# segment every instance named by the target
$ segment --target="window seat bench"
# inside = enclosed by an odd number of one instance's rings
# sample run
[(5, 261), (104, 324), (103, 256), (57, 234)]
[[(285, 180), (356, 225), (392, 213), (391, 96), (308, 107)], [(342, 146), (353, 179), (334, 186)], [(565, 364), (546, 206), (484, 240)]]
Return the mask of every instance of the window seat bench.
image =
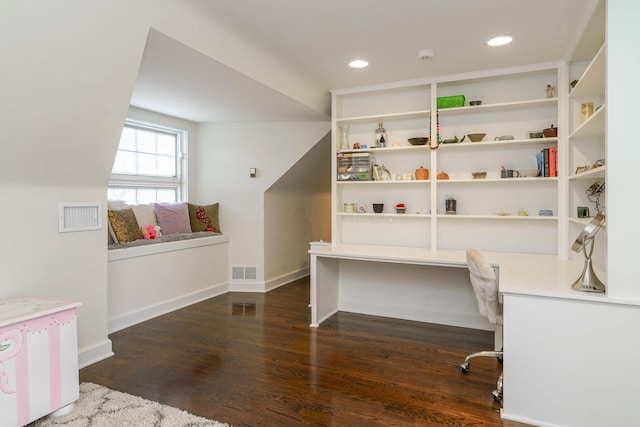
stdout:
[(111, 333), (175, 310), (229, 292), (229, 235), (207, 232), (197, 233), (183, 233), (160, 236), (156, 239), (130, 242), (122, 244), (110, 244), (108, 252), (108, 328)]
[[(211, 244), (212, 239), (207, 239), (203, 241), (193, 241), (197, 239), (217, 237), (216, 241), (221, 241), (228, 240), (228, 236), (224, 236), (223, 234), (214, 232), (193, 232), (189, 233), (176, 233), (158, 236), (154, 239), (140, 239), (123, 243), (115, 243), (111, 242), (108, 244), (109, 254), (109, 261), (113, 258), (117, 259), (129, 257), (142, 256), (146, 254), (156, 253), (169, 251), (184, 247), (194, 247)], [(121, 249), (139, 248), (137, 247), (152, 247), (145, 250), (123, 251), (117, 251)], [(188, 241), (188, 243), (173, 245), (164, 245), (168, 243), (181, 242)]]

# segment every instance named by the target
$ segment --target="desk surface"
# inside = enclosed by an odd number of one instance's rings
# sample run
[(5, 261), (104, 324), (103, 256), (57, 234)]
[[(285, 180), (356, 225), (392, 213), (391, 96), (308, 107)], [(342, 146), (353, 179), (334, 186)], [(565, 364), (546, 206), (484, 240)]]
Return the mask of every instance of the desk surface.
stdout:
[[(517, 294), (630, 305), (640, 305), (639, 301), (611, 299), (605, 294), (575, 291), (570, 285), (581, 275), (584, 260), (578, 258), (571, 260), (563, 260), (554, 255), (490, 252), (483, 252), (484, 257), (494, 266), (499, 268), (499, 282), (500, 292), (504, 294)], [(465, 250), (433, 250), (421, 248), (362, 245), (333, 245), (327, 244), (312, 244), (309, 254), (321, 257), (355, 260), (465, 268), (467, 267)]]

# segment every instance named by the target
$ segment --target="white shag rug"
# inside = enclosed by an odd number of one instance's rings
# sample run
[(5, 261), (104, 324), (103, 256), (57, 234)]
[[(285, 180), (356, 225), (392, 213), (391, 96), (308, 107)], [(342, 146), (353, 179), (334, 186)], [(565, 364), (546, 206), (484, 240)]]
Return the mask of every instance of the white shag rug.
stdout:
[(91, 383), (81, 383), (79, 399), (75, 403), (73, 410), (67, 414), (55, 417), (47, 416), (31, 423), (27, 427), (51, 427), (55, 426), (78, 427), (182, 427), (231, 427), (226, 424), (193, 415), (185, 411), (121, 392), (115, 391), (102, 386)]

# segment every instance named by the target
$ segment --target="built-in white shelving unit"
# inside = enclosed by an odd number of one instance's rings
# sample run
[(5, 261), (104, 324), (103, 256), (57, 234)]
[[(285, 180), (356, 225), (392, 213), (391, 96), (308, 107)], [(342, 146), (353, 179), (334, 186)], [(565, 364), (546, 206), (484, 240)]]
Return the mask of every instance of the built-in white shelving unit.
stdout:
[[(577, 82), (568, 97), (569, 121), (570, 125), (567, 144), (569, 167), (567, 199), (568, 209), (568, 239), (570, 244), (596, 213), (593, 201), (588, 198), (587, 189), (595, 185), (606, 184), (606, 88), (605, 83), (606, 61), (606, 43), (603, 39), (601, 46), (590, 61), (575, 61), (570, 64), (570, 71), (577, 76)], [(594, 263), (599, 266), (606, 267), (606, 228), (599, 233), (596, 243)], [(578, 207), (585, 207), (589, 209), (590, 218), (578, 218)], [(599, 198), (600, 209), (606, 213), (606, 189)], [(570, 257), (583, 256), (569, 252)], [(589, 111), (585, 112), (584, 105), (590, 105)]]
[[(377, 164), (384, 165), (391, 173), (391, 181), (338, 181), (336, 171), (337, 162), (334, 157), (332, 194), (333, 206), (333, 242), (342, 243), (417, 247), (437, 249), (463, 249), (472, 245), (479, 249), (554, 254), (558, 252), (559, 202), (559, 177), (500, 178), (501, 168), (520, 170), (537, 168), (536, 154), (548, 147), (556, 147), (559, 156), (565, 155), (559, 138), (530, 138), (528, 133), (559, 125), (559, 101), (556, 90), (553, 97), (546, 97), (546, 85), (558, 86), (559, 66), (546, 65), (445, 79), (426, 80), (333, 91), (333, 151), (336, 155), (367, 152), (374, 156)], [(435, 144), (438, 122), (441, 140), (477, 133), (487, 134), (481, 142), (465, 142), (450, 144)], [(436, 109), (437, 97), (466, 95), (465, 106)], [(375, 148), (375, 131), (381, 121), (387, 132), (387, 148)], [(405, 180), (406, 176), (421, 167), (429, 169), (430, 177), (427, 181)], [(349, 126), (349, 149), (340, 152), (340, 126)], [(454, 215), (445, 214), (445, 198), (456, 198), (458, 212)], [(344, 213), (344, 204), (365, 204), (366, 213)], [(408, 138), (432, 136), (427, 146), (410, 146)], [(384, 203), (384, 211), (379, 214), (373, 213), (373, 203)], [(400, 203), (406, 204), (406, 214), (396, 213), (395, 206)], [(485, 179), (473, 179), (471, 172), (487, 172)], [(481, 106), (468, 106), (471, 100), (482, 100)], [(448, 173), (448, 179), (436, 179), (440, 171)], [(512, 136), (511, 140), (495, 140), (506, 135)], [(367, 148), (352, 149), (354, 142)], [(538, 214), (543, 210), (552, 212), (550, 216)]]

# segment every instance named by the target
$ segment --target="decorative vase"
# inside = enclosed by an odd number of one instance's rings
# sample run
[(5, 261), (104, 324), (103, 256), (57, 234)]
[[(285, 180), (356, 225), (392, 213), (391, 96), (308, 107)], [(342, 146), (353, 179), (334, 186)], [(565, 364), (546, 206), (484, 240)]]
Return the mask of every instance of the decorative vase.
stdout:
[(339, 125), (340, 131), (340, 150), (350, 150), (349, 141), (350, 126), (344, 125), (340, 126)]
[(415, 170), (415, 179), (418, 180), (428, 180), (429, 178), (429, 170), (421, 166), (421, 167)]

